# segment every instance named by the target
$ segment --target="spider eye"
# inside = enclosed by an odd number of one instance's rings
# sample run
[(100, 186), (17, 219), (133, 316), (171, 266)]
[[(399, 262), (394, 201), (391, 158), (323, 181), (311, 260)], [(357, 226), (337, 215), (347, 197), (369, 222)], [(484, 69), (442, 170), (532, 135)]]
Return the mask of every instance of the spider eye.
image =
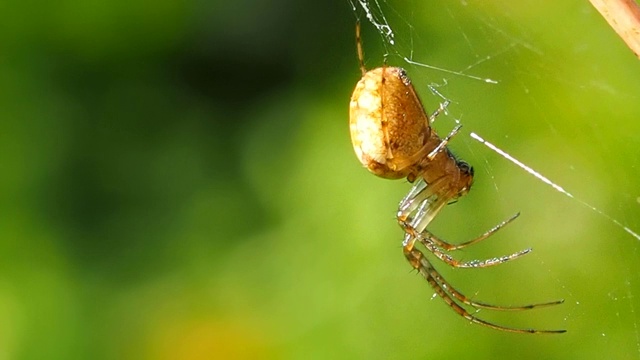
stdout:
[(466, 162), (462, 160), (457, 160), (457, 165), (460, 170), (464, 173), (470, 175), (472, 178), (474, 174), (474, 170), (472, 166), (471, 166)]

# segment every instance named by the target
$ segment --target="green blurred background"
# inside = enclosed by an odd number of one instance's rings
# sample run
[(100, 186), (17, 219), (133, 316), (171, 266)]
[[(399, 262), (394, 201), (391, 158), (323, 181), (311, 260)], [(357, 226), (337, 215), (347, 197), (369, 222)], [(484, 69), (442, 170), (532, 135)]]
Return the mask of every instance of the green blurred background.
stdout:
[[(65, 0), (56, 2), (3, 2), (0, 10), (0, 359), (407, 359), (411, 358), (640, 359), (640, 242), (608, 219), (580, 204), (584, 201), (639, 232), (640, 122), (640, 63), (587, 1), (390, 1), (370, 4), (376, 15), (384, 15), (395, 32), (396, 45), (387, 44), (359, 8), (354, 11), (348, 1), (140, 1)], [(535, 252), (515, 262), (489, 269), (453, 270), (436, 261), (435, 265), (462, 291), (479, 300), (499, 304), (521, 304), (566, 298), (563, 306), (520, 313), (478, 312), (479, 317), (508, 326), (568, 330), (567, 334), (550, 336), (510, 334), (472, 325), (451, 311), (403, 259), (400, 243), (402, 235), (394, 219), (396, 204), (411, 186), (404, 181), (381, 180), (363, 170), (353, 154), (348, 133), (348, 100), (360, 75), (355, 54), (354, 25), (361, 18), (367, 67), (391, 64), (406, 67), (427, 108), (436, 109), (441, 99), (427, 90), (431, 83), (453, 103), (435, 126), (443, 135), (460, 119), (465, 130), (452, 141), (451, 149), (476, 167), (476, 183), (469, 195), (442, 211), (431, 230), (453, 243), (471, 239), (519, 210), (523, 216), (488, 241), (454, 255), (466, 260), (504, 255), (531, 246)], [(567, 198), (469, 138), (469, 132), (477, 132), (571, 191), (578, 200)], [(497, 85), (407, 64), (401, 57), (498, 81)]]

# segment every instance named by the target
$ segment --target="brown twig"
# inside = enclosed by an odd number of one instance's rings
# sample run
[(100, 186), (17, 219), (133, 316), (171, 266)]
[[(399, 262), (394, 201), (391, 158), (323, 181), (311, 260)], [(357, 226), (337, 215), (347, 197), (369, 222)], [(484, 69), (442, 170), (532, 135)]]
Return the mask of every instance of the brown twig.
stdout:
[(634, 0), (590, 0), (591, 4), (596, 8), (614, 30), (634, 53), (640, 59), (640, 8)]

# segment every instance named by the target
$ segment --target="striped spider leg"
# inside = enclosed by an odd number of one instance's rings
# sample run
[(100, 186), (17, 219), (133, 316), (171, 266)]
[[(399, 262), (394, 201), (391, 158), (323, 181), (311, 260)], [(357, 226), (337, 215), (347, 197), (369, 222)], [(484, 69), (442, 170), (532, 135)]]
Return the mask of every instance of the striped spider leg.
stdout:
[(457, 290), (447, 281), (443, 278), (419, 249), (415, 247), (417, 241), (438, 258), (452, 267), (463, 268), (487, 267), (501, 264), (528, 254), (532, 249), (526, 249), (509, 255), (483, 260), (474, 260), (466, 262), (458, 261), (446, 252), (462, 249), (486, 239), (493, 234), (517, 218), (519, 214), (514, 215), (473, 240), (456, 245), (451, 244), (437, 237), (428, 231), (426, 227), (442, 208), (451, 200), (451, 196), (442, 195), (442, 191), (445, 180), (437, 181), (428, 186), (424, 180), (420, 179), (400, 203), (397, 216), (398, 222), (405, 232), (403, 244), (403, 253), (413, 268), (417, 270), (427, 281), (438, 295), (457, 313), (471, 322), (479, 324), (495, 329), (519, 333), (562, 333), (566, 330), (545, 330), (513, 328), (494, 324), (479, 318), (464, 308), (463, 304), (476, 309), (487, 309), (505, 311), (527, 310), (560, 304), (565, 300), (519, 306), (498, 306), (472, 300)]

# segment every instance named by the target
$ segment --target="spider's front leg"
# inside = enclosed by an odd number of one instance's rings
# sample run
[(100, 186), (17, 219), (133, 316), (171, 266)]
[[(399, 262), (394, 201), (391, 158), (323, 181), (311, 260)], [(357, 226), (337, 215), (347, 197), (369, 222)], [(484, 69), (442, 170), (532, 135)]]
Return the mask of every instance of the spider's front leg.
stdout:
[(397, 218), (399, 224), (405, 232), (405, 238), (402, 244), (411, 251), (416, 240), (422, 244), (432, 253), (441, 260), (451, 266), (459, 268), (472, 268), (494, 266), (517, 258), (529, 253), (532, 249), (525, 249), (512, 254), (483, 260), (473, 260), (465, 262), (458, 261), (445, 251), (457, 250), (485, 239), (516, 218), (516, 215), (477, 238), (459, 245), (453, 245), (431, 234), (426, 228), (432, 220), (446, 204), (449, 197), (442, 194), (444, 179), (428, 186), (421, 178), (413, 187), (408, 194), (401, 202), (398, 209)]

